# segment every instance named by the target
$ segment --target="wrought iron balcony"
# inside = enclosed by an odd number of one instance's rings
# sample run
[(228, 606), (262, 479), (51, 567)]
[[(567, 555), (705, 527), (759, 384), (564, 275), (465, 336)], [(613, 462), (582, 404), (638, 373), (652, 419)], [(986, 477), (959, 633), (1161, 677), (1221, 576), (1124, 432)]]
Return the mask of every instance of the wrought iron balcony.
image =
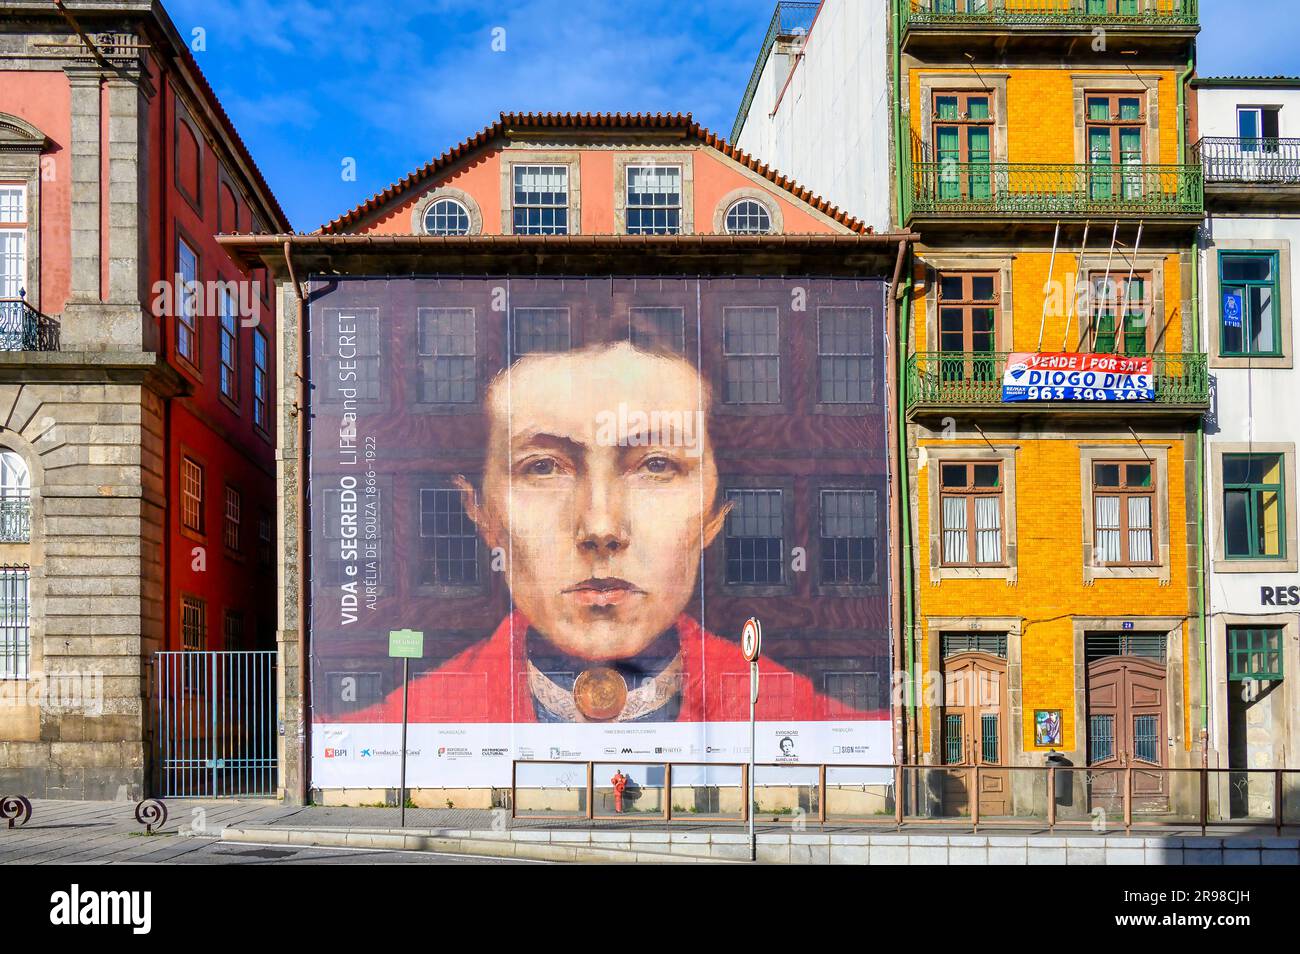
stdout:
[(1193, 146), (1193, 157), (1203, 165), (1205, 183), (1300, 185), (1300, 138), (1260, 138), (1204, 137)]
[(771, 20), (731, 131), (731, 143), (738, 141), (765, 67), (772, 49), (778, 40), (806, 35), (811, 28), (820, 7), (820, 0), (779, 0)]
[(59, 351), (59, 321), (37, 311), (20, 298), (0, 298), (0, 351)]
[(30, 541), (30, 527), (31, 505), (29, 493), (9, 487), (0, 498), (0, 543), (26, 543)]
[(1198, 22), (1198, 0), (911, 0), (903, 6), (904, 27), (1016, 27), (1126, 25), (1149, 27), (1195, 27)]
[[(1009, 352), (915, 352), (908, 358), (905, 391), (908, 412), (921, 409), (942, 410), (960, 408), (969, 409), (995, 406), (1023, 413), (1038, 408), (1063, 408), (1067, 403), (1002, 403), (1002, 379)], [(1109, 409), (1113, 412), (1155, 407), (1163, 409), (1184, 408), (1200, 411), (1208, 407), (1209, 385), (1207, 362), (1205, 353), (1153, 353), (1154, 400), (1150, 402), (1068, 402), (1070, 410)]]
[(1203, 177), (1200, 165), (972, 163), (940, 162), (912, 162), (908, 215), (943, 215), (1029, 217), (1070, 215), (1119, 216), (1201, 216), (1204, 205)]

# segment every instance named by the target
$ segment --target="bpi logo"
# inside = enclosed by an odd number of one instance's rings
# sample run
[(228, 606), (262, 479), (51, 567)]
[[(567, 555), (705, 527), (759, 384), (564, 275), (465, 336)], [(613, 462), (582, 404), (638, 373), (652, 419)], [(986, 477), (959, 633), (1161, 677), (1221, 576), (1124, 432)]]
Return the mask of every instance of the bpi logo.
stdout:
[(328, 759), (346, 757), (348, 753), (347, 748), (335, 748), (327, 747), (324, 751), (324, 757)]

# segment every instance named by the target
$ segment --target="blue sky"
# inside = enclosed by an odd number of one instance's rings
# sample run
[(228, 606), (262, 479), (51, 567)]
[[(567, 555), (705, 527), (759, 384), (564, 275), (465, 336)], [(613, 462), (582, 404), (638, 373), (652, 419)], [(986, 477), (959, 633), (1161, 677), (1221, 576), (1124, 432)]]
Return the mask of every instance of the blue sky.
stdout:
[[(205, 49), (194, 53), (297, 230), (311, 231), (492, 122), (500, 111), (687, 111), (721, 135), (728, 135), (775, 4), (773, 0), (375, 0), (166, 0), (167, 9), (184, 37), (201, 28)], [(1202, 0), (1198, 68), (1201, 75), (1300, 73), (1295, 0)], [(505, 51), (493, 51), (494, 29), (504, 29)], [(355, 182), (342, 177), (347, 159), (355, 160)]]

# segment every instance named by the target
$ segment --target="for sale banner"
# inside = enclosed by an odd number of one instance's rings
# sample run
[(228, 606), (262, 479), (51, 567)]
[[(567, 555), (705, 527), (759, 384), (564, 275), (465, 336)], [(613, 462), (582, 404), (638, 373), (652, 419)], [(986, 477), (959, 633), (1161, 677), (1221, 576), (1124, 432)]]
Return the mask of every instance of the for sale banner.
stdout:
[(1107, 354), (1081, 353), (1036, 353), (1016, 352), (1009, 355), (1003, 377), (1002, 402), (1075, 401), (1120, 402), (1127, 401), (1153, 401), (1155, 396), (1153, 360), (1149, 357), (1135, 357)]
[(409, 666), (409, 776), (415, 786), (508, 786), (512, 760), (605, 760), (740, 763), (748, 758), (749, 668), (738, 645), (745, 619), (758, 615), (764, 627), (757, 743), (759, 760), (798, 764), (890, 762), (887, 444), (882, 280), (327, 278), (313, 280), (310, 313), (310, 574), (314, 785), (322, 787), (393, 787), (399, 761), (403, 660), (390, 655), (390, 632), (401, 631)]

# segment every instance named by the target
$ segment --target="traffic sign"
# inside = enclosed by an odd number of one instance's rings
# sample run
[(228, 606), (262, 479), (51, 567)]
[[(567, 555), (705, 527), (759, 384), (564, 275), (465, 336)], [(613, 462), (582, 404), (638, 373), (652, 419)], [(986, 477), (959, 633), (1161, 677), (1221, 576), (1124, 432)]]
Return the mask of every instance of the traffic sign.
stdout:
[(761, 650), (761, 624), (757, 618), (751, 617), (745, 623), (742, 632), (742, 652), (746, 660), (752, 663), (758, 660)]

